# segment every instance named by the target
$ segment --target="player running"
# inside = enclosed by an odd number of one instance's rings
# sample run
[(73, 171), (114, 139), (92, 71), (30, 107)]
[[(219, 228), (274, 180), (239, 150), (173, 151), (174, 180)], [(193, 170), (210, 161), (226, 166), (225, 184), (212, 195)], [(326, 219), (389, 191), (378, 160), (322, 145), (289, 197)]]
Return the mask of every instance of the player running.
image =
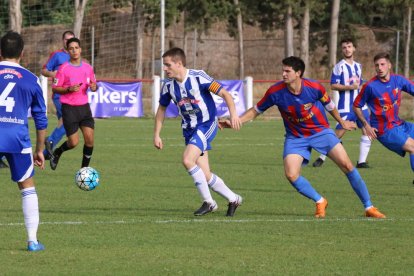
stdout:
[(217, 132), (217, 124), (216, 107), (211, 93), (218, 95), (224, 99), (229, 109), (231, 121), (231, 127), (237, 130), (240, 129), (241, 125), (233, 100), (230, 94), (225, 90), (221, 84), (214, 80), (202, 70), (186, 69), (186, 59), (184, 51), (179, 48), (172, 48), (163, 54), (163, 68), (168, 78), (163, 87), (158, 109), (155, 117), (154, 138), (154, 146), (158, 149), (163, 149), (163, 142), (160, 135), (167, 107), (172, 100), (177, 106), (182, 119), (182, 126), (186, 147), (183, 154), (183, 164), (186, 169), (193, 180), (203, 202), (201, 207), (193, 213), (194, 215), (201, 216), (217, 210), (218, 206), (216, 202), (209, 191), (209, 187), (214, 191), (228, 200), (228, 205), (227, 216), (233, 216), (237, 207), (242, 204), (242, 197), (230, 190), (221, 178), (211, 172), (208, 157), (208, 152), (211, 148), (211, 144)]
[[(282, 116), (286, 132), (283, 156), (285, 172), (286, 177), (298, 192), (316, 203), (315, 218), (325, 218), (328, 201), (315, 190), (307, 179), (301, 176), (301, 166), (309, 162), (311, 155), (311, 150), (314, 149), (332, 159), (345, 174), (353, 189), (358, 196), (364, 207), (366, 217), (385, 218), (385, 215), (380, 212), (372, 205), (368, 190), (358, 171), (353, 165), (344, 148), (335, 134), (330, 128), (324, 109), (328, 111), (335, 120), (346, 130), (351, 130), (356, 127), (355, 123), (344, 120), (340, 117), (338, 111), (321, 84), (313, 80), (302, 78), (305, 68), (305, 64), (300, 58), (292, 56), (282, 60), (282, 81), (275, 84), (269, 88), (264, 96), (256, 105), (245, 112), (239, 119), (244, 123), (254, 119), (272, 106), (277, 106)], [(228, 122), (222, 125), (228, 126)]]

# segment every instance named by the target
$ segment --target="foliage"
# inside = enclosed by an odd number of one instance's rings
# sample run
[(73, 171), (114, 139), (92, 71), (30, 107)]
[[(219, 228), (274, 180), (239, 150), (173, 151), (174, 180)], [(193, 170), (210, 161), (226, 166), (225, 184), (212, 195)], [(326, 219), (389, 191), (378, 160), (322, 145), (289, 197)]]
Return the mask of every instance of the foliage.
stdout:
[(69, 24), (73, 22), (74, 12), (74, 0), (57, 0), (51, 1), (29, 0), (22, 0), (23, 26), (33, 26), (45, 24)]

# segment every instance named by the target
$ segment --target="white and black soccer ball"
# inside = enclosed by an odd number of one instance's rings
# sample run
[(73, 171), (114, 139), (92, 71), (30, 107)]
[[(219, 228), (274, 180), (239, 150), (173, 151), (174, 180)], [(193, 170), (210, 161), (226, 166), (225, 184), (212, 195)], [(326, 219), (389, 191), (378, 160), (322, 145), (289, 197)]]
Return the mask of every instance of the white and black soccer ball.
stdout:
[(75, 184), (81, 189), (85, 191), (89, 191), (93, 190), (99, 185), (99, 181), (100, 177), (99, 174), (94, 168), (90, 167), (84, 167), (82, 168), (76, 172), (75, 177)]

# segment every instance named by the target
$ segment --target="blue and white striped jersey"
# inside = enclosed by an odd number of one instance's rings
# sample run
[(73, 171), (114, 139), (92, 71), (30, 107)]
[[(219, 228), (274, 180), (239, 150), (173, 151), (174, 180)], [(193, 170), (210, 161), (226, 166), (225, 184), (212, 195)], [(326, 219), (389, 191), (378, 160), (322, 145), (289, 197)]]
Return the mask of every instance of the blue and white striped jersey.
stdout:
[(210, 92), (217, 94), (222, 89), (222, 85), (217, 82), (203, 71), (199, 70), (187, 69), (187, 74), (183, 82), (181, 83), (174, 79), (168, 79), (163, 86), (159, 103), (166, 108), (170, 103), (172, 99), (178, 108), (180, 116), (182, 117), (182, 128), (193, 128), (202, 123), (216, 120), (216, 116), (217, 112), (215, 103), (212, 95)]
[(34, 74), (16, 63), (5, 61), (1, 61), (0, 66), (0, 152), (15, 153), (32, 153), (28, 124), (28, 109), (31, 108), (32, 116), (34, 120), (36, 129), (42, 130), (47, 128), (46, 106), (39, 80)]
[[(343, 59), (335, 65), (332, 72), (331, 77), (331, 84), (352, 85), (357, 79), (362, 85), (362, 69), (361, 64), (354, 61), (352, 65), (348, 63)], [(346, 113), (353, 112), (352, 107), (353, 103), (359, 92), (359, 88), (354, 90), (339, 91), (339, 98), (337, 106), (339, 113)], [(366, 105), (363, 109), (367, 109)]]

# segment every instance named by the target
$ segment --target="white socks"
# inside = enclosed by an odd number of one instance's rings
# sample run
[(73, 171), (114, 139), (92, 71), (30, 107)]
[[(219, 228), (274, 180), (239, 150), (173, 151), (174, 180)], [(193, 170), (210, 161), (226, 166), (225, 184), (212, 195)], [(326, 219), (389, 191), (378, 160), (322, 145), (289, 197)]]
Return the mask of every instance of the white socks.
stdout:
[(189, 170), (188, 171), (189, 175), (192, 177), (196, 187), (203, 201), (210, 203), (214, 202), (210, 193), (206, 178), (201, 168), (196, 165), (194, 167)]
[(23, 189), (21, 190), (23, 215), (28, 237), (28, 241), (32, 241), (37, 243), (37, 231), (39, 223), (39, 216), (38, 197), (34, 186), (29, 188)]
[(360, 141), (360, 153), (358, 163), (362, 163), (366, 162), (368, 154), (370, 149), (371, 143), (371, 141), (368, 136), (364, 135), (362, 135)]
[(324, 161), (325, 161), (327, 156), (322, 154), (318, 157), (321, 159)]
[(212, 176), (208, 184), (212, 190), (228, 200), (230, 202), (234, 202), (238, 199), (237, 198), (236, 194), (229, 189), (221, 178), (214, 174), (212, 174)]

